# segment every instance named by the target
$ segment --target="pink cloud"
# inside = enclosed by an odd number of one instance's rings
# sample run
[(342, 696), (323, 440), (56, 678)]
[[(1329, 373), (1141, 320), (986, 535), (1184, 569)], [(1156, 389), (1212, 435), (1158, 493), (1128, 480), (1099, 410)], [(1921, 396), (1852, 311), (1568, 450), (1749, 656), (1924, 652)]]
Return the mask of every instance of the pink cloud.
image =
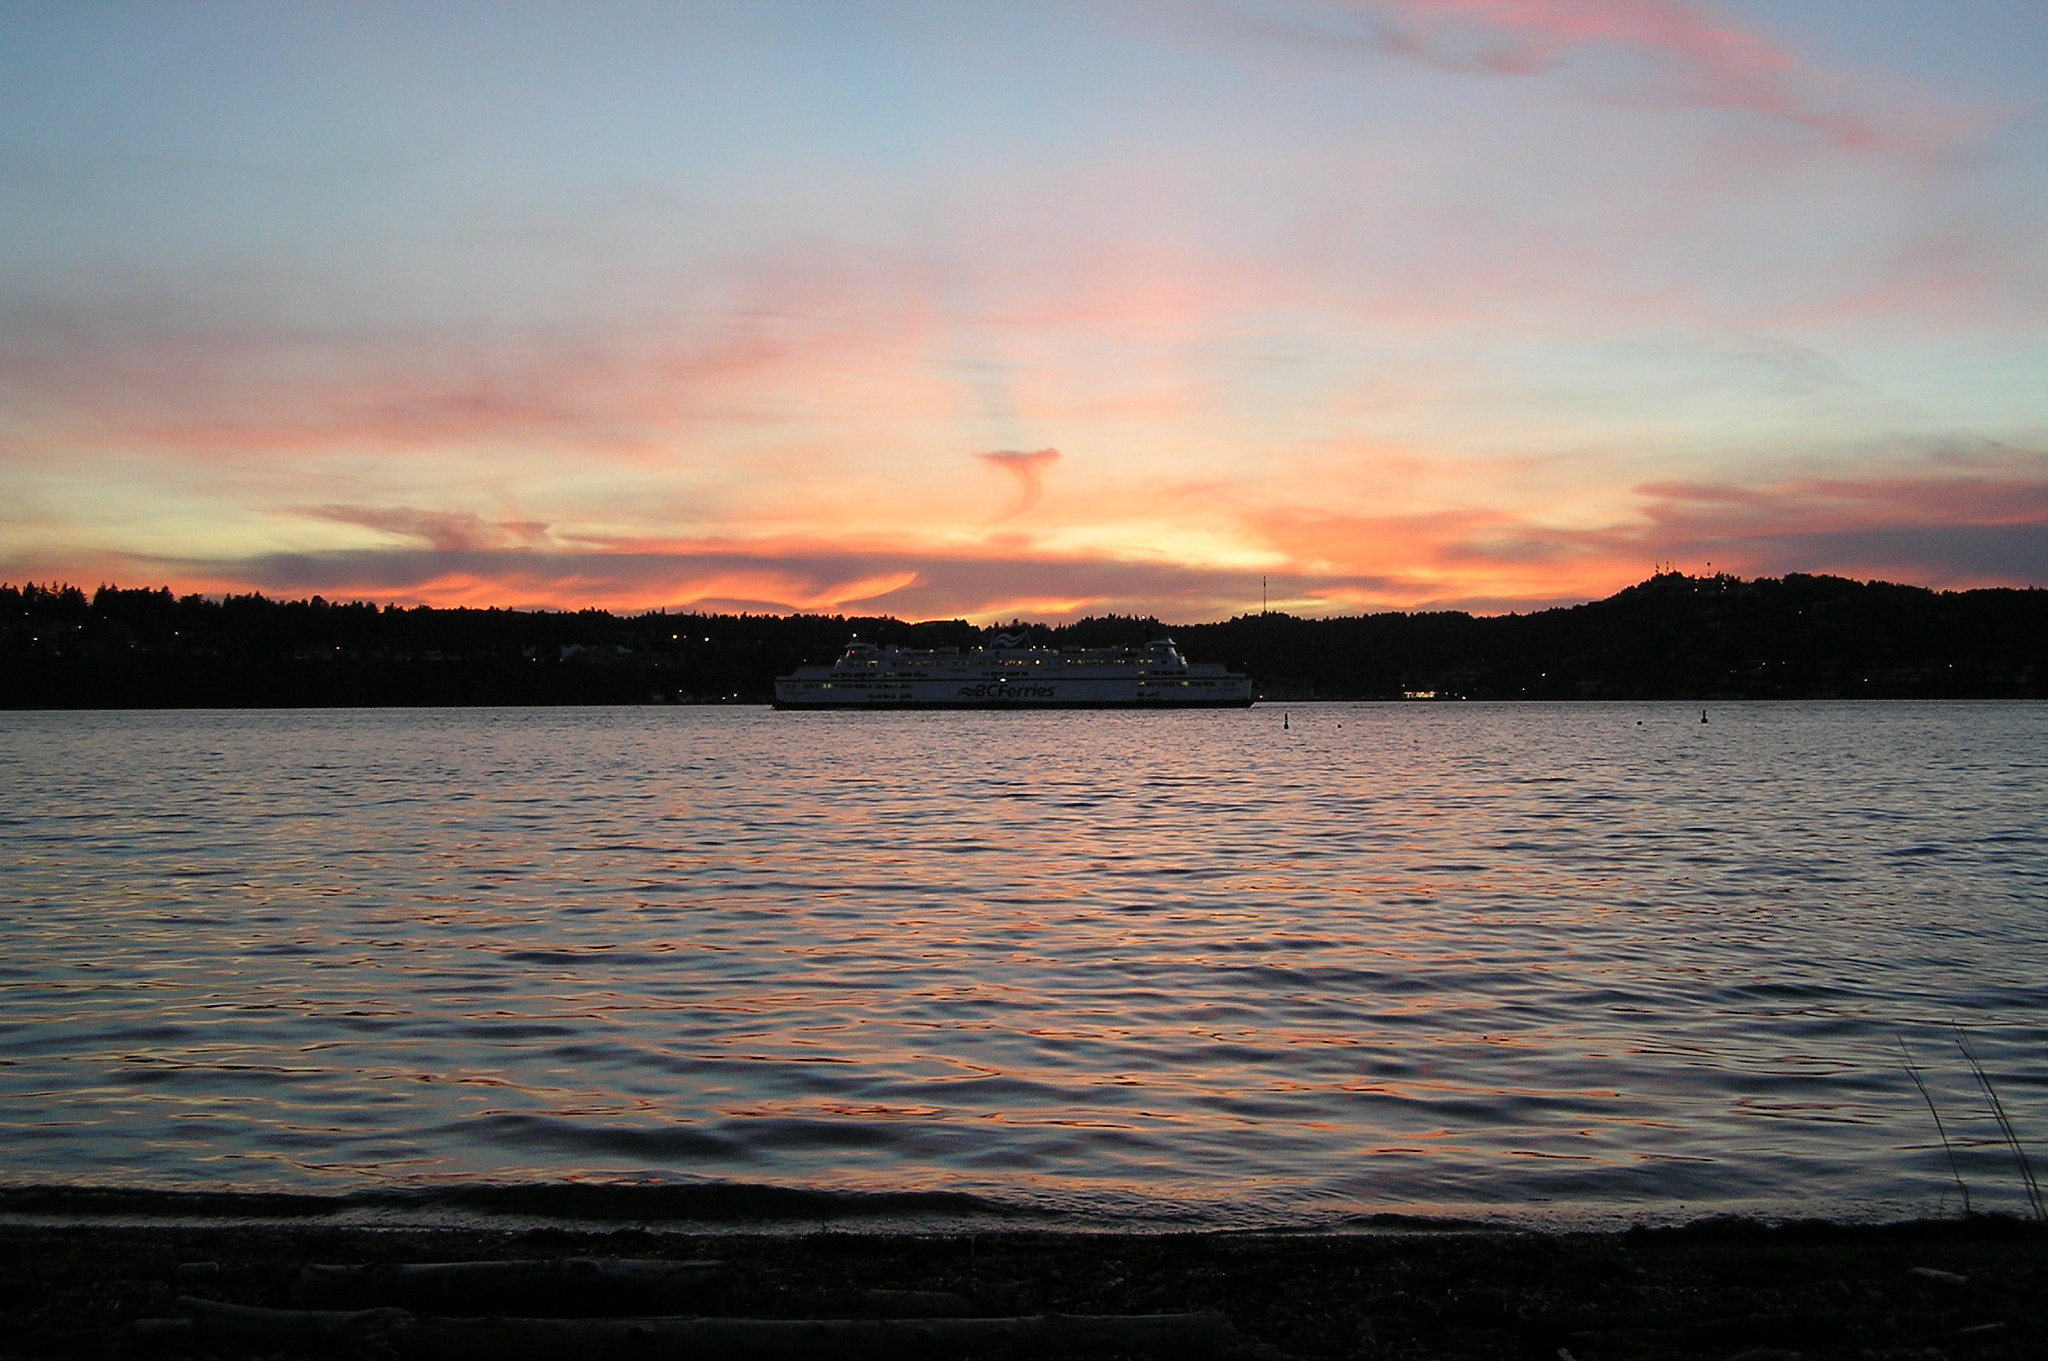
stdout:
[(975, 455), (983, 462), (1004, 472), (1013, 478), (1017, 485), (1017, 499), (1000, 518), (1009, 518), (1027, 511), (1036, 505), (1042, 497), (1044, 473), (1061, 457), (1057, 448), (1045, 448), (1033, 451), (994, 451)]
[(1951, 139), (1971, 122), (1955, 115), (1908, 114), (1896, 87), (1882, 101), (1854, 89), (1851, 81), (1811, 65), (1760, 33), (1729, 23), (1683, 0), (1339, 0), (1296, 8), (1293, 21), (1267, 20), (1296, 38), (1369, 47), (1450, 70), (1524, 77), (1555, 70), (1581, 58), (1609, 52), (1635, 65), (1633, 90), (1607, 90), (1611, 96), (1671, 105), (1740, 111), (1808, 130), (1841, 148), (1919, 151)]
[(125, 450), (228, 463), (271, 455), (345, 455), (370, 450), (420, 451), (455, 444), (548, 446), (635, 463), (668, 455), (688, 432), (707, 426), (756, 429), (842, 397), (845, 388), (870, 399), (877, 384), (848, 357), (882, 355), (899, 364), (894, 383), (908, 383), (900, 357), (920, 351), (933, 327), (921, 264), (895, 251), (806, 242), (776, 245), (738, 263), (709, 299), (660, 286), (621, 313), (583, 318), (456, 319), (429, 326), (305, 327), (279, 319), (291, 311), (287, 297), (261, 298), (245, 315), (222, 311), (209, 299), (82, 293), (55, 306), (0, 308), (0, 389), (48, 423), (116, 439)]
[(2048, 455), (2018, 451), (1975, 468), (1884, 476), (1798, 479), (1759, 486), (1666, 482), (1640, 486), (1648, 524), (1635, 537), (1664, 556), (1697, 565), (1712, 561), (1717, 570), (1774, 574), (1795, 570), (1830, 570), (1949, 587), (2032, 584), (2048, 581)]
[(1797, 68), (1794, 58), (1755, 34), (1710, 20), (1694, 7), (1669, 0), (1368, 0), (1369, 4), (1422, 27), (1412, 46), (1426, 56), (1431, 26), (1458, 20), (1491, 32), (1493, 39), (1480, 55), (1481, 64), (1504, 73), (1522, 74), (1548, 68), (1577, 49), (1593, 43), (1608, 43), (1670, 54), (1699, 70), (1715, 72), (1734, 86), (1745, 87), (1759, 76), (1781, 75)]

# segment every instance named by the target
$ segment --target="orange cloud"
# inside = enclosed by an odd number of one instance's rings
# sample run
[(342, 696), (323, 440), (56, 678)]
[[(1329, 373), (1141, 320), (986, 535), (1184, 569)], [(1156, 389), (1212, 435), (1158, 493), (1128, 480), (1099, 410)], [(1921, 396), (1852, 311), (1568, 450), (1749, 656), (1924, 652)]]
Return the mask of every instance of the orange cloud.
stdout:
[[(1392, 609), (1526, 610), (1604, 595), (1645, 576), (1658, 561), (1758, 575), (1814, 570), (1951, 587), (2048, 580), (2048, 455), (2016, 453), (2000, 459), (1909, 474), (1751, 483), (1663, 482), (1639, 487), (1639, 513), (1615, 523), (1570, 529), (1497, 508), (1357, 516), (1313, 507), (1249, 509), (1243, 523), (1272, 554), (1260, 567), (1127, 559), (1100, 553), (1050, 553), (1016, 541), (951, 552), (877, 542), (858, 550), (792, 537), (773, 544), (681, 539), (594, 547), (475, 545), (499, 532), (388, 513), (369, 518), (441, 536), (443, 545), (197, 560), (103, 553), (88, 555), (103, 580), (166, 582), (178, 590), (243, 591), (440, 604), (886, 613), (908, 618), (1064, 618), (1113, 612), (1195, 623), (1256, 609), (1263, 575), (1275, 606), (1304, 614), (1364, 613)], [(20, 558), (0, 564), (0, 578), (45, 579), (51, 564)]]
[(994, 451), (975, 455), (984, 463), (1000, 469), (1016, 480), (1018, 493), (1016, 502), (998, 518), (1006, 519), (1030, 510), (1042, 498), (1044, 473), (1062, 456), (1057, 448), (1045, 448), (1034, 451)]
[(1246, 532), (1273, 551), (1291, 576), (1311, 592), (1304, 603), (1310, 612), (1328, 613), (1331, 605), (1483, 608), (1489, 604), (1525, 609), (1534, 603), (1596, 597), (1642, 576), (1657, 561), (1763, 576), (1796, 571), (1831, 571), (1954, 587), (2048, 580), (2048, 454), (2011, 450), (2000, 454), (1952, 458), (1927, 469), (1852, 477), (1810, 477), (1748, 482), (1663, 481), (1639, 485), (1635, 514), (1593, 527), (1556, 526), (1530, 510), (1486, 507), (1377, 515), (1298, 505), (1247, 508), (1241, 513)]

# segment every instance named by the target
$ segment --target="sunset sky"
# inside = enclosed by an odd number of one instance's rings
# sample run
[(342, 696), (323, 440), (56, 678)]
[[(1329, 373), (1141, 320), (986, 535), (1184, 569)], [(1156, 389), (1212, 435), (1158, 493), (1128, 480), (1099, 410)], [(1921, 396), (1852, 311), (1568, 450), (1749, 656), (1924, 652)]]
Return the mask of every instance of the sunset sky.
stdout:
[(2039, 0), (938, 0), (930, 3), (41, 3), (0, 7), (0, 577), (432, 603), (1060, 618), (1113, 611), (1197, 622), (1273, 605), (1309, 615), (1446, 606), (1494, 613), (1603, 596), (1665, 564), (1748, 575), (1819, 571), (1945, 586), (2048, 584), (2048, 7)]

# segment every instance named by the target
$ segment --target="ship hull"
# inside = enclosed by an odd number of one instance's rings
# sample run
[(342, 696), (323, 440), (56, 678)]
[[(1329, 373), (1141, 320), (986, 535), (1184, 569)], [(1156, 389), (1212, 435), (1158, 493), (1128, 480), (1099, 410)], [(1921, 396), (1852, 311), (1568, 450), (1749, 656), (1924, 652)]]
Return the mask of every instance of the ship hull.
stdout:
[(774, 706), (780, 709), (943, 709), (966, 710), (1015, 709), (1205, 709), (1249, 707), (1253, 701), (1248, 682), (1235, 677), (1206, 681), (1161, 680), (1155, 684), (1121, 678), (1065, 678), (1014, 682), (973, 679), (890, 680), (885, 678), (823, 681), (798, 678), (778, 679)]
[(1252, 707), (1253, 700), (1248, 697), (1234, 700), (1166, 701), (1153, 699), (1111, 700), (941, 702), (894, 700), (852, 700), (840, 701), (774, 700), (772, 707), (779, 710), (801, 711), (852, 710), (874, 711), (889, 710), (948, 710), (952, 711), (1130, 709), (1153, 710), (1239, 709)]
[(913, 649), (854, 640), (833, 666), (804, 666), (775, 680), (776, 708), (837, 710), (1139, 709), (1244, 708), (1253, 702), (1250, 679), (1218, 665), (1187, 663), (1168, 638), (1137, 647), (1055, 649), (1022, 645), (1019, 637), (998, 634), (994, 647)]

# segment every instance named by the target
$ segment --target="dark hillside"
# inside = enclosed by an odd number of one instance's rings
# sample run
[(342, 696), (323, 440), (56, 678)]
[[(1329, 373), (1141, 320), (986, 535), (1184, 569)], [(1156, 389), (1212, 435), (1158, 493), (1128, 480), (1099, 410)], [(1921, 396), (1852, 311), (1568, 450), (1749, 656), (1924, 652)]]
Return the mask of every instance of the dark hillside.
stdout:
[(1632, 699), (2038, 697), (2048, 681), (2048, 590), (2004, 590), (1956, 592), (1797, 574), (1780, 579), (1698, 578), (1663, 574), (1601, 601), (1531, 614), (1480, 619), (1462, 614), (1390, 614), (1321, 621), (1257, 615), (1174, 631), (1190, 654), (1253, 670), (1272, 692), (1301, 696), (1394, 698), (1415, 690), (1468, 698)]

